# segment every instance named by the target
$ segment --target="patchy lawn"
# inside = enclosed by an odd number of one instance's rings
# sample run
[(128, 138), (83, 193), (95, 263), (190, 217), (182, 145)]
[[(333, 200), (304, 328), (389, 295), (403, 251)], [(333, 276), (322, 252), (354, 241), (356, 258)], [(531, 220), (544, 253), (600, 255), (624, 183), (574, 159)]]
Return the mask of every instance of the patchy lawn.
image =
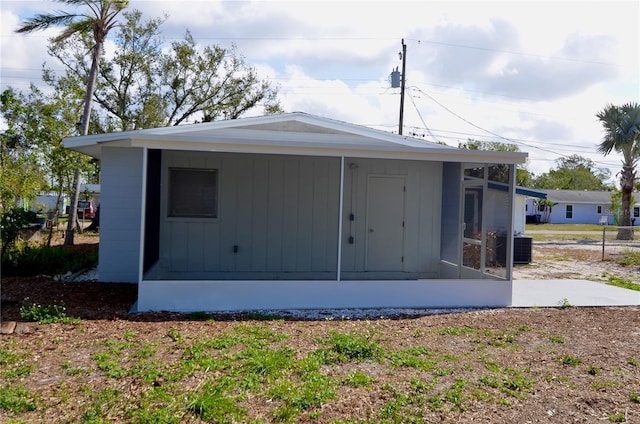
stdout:
[(313, 422), (317, 423), (554, 422), (640, 422), (640, 308), (578, 308), (469, 310), (418, 316), (320, 320), (285, 319), (257, 314), (233, 315), (127, 314), (127, 310), (135, 300), (135, 286), (118, 284), (62, 283), (43, 278), (29, 279), (2, 279), (2, 319), (19, 321), (21, 305), (63, 305), (66, 316), (80, 319), (50, 324), (30, 324), (31, 334), (0, 335), (0, 423), (95, 423), (100, 422), (153, 423), (230, 423)]

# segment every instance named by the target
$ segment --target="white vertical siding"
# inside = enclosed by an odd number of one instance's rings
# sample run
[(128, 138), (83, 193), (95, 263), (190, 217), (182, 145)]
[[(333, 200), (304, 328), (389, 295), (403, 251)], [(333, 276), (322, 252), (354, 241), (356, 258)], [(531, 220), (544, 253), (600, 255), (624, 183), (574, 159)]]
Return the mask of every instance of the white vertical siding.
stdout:
[(140, 237), (141, 237), (140, 221), (142, 200), (142, 180), (143, 149), (119, 148), (104, 147), (102, 151), (101, 168), (102, 173), (99, 260), (98, 271), (100, 281), (113, 282), (138, 282)]
[[(201, 153), (165, 151), (163, 155), (163, 197), (160, 252), (162, 269), (173, 271), (198, 272), (241, 272), (246, 273), (332, 271), (336, 269), (337, 222), (339, 186), (339, 159), (335, 158)], [(215, 219), (168, 218), (166, 213), (167, 173), (169, 167), (183, 167), (218, 169), (219, 195), (219, 217)]]
[[(440, 215), (442, 176), (442, 164), (438, 162), (428, 162), (345, 158), (345, 165), (342, 268), (343, 272), (365, 272), (366, 256), (366, 243), (367, 183), (369, 175), (388, 176), (404, 176), (406, 181), (405, 228), (404, 250), (405, 254), (404, 272), (438, 273), (440, 235)], [(348, 243), (349, 237), (353, 237), (353, 243)], [(355, 220), (349, 220), (352, 213)]]
[(514, 208), (515, 210), (513, 220), (513, 227), (514, 235), (521, 234), (525, 234), (526, 224), (526, 197), (521, 195), (516, 195), (514, 200), (515, 204)]
[[(340, 158), (239, 154), (197, 153), (165, 151), (163, 155), (163, 179), (160, 242), (160, 269), (169, 272), (212, 273), (241, 273), (246, 277), (254, 273), (329, 273), (337, 272), (337, 260)], [(429, 162), (347, 158), (345, 164), (342, 258), (342, 271), (350, 274), (349, 279), (357, 278), (352, 274), (366, 271), (366, 245), (367, 181), (369, 175), (402, 176), (406, 182), (405, 227), (403, 272), (436, 277), (439, 271), (439, 263), (442, 169), (441, 162)], [(219, 195), (219, 217), (215, 219), (168, 218), (166, 212), (167, 176), (169, 167), (183, 167), (218, 169)], [(351, 235), (354, 243), (348, 243)]]

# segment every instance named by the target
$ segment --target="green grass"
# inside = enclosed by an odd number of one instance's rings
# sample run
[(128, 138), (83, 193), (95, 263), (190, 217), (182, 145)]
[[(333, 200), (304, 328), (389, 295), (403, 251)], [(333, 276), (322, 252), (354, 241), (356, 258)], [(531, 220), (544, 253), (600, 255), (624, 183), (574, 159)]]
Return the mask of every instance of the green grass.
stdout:
[(336, 361), (343, 362), (355, 360), (360, 361), (376, 359), (381, 355), (382, 349), (372, 335), (365, 335), (353, 333), (346, 334), (333, 332), (327, 338), (323, 340), (324, 344), (330, 347), (331, 355)]
[[(518, 323), (492, 329), (468, 326), (424, 327), (420, 334), (409, 328), (396, 345), (389, 342), (390, 334), (383, 322), (338, 323), (328, 332), (309, 332), (303, 349), (299, 349), (294, 338), (284, 330), (296, 332), (302, 323), (284, 324), (278, 320), (221, 323), (205, 322), (199, 324), (200, 332), (194, 332), (186, 321), (153, 336), (149, 332), (124, 330), (109, 339), (88, 339), (94, 354), (85, 356), (65, 351), (67, 337), (52, 345), (50, 355), (65, 355), (57, 369), (60, 379), (53, 393), (30, 392), (21, 382), (26, 378), (40, 378), (41, 373), (22, 377), (17, 370), (32, 367), (31, 352), (18, 347), (19, 340), (0, 341), (0, 369), (7, 384), (0, 388), (0, 413), (29, 423), (47, 416), (47, 408), (69, 410), (69, 415), (63, 422), (105, 423), (110, 422), (153, 423), (207, 422), (224, 423), (244, 422), (256, 424), (260, 422), (404, 423), (454, 422), (468, 411), (476, 412), (484, 406), (510, 414), (509, 408), (528, 401), (542, 379), (552, 373), (536, 367), (535, 371), (510, 359), (512, 350), (529, 349), (533, 340), (539, 343), (541, 334), (564, 349), (572, 348), (561, 336), (551, 336)], [(574, 370), (566, 372), (580, 373), (593, 391), (610, 391), (622, 388), (628, 375), (608, 374), (595, 367)], [(346, 392), (353, 399), (367, 399), (372, 406), (350, 421), (337, 418)], [(548, 361), (576, 367), (582, 362), (570, 352), (545, 352)], [(624, 393), (626, 402), (638, 404), (640, 395), (630, 390)], [(560, 374), (542, 382), (543, 386), (553, 382), (570, 381)], [(636, 358), (628, 358), (625, 370), (635, 369)], [(381, 385), (380, 380), (394, 382)]]
[(8, 380), (20, 378), (23, 378), (31, 374), (33, 368), (32, 364), (28, 362), (29, 358), (28, 352), (17, 352), (14, 346), (10, 346), (7, 348), (0, 348), (0, 379), (4, 380)]
[(578, 232), (593, 231), (597, 231), (602, 232), (603, 226), (596, 224), (526, 224), (525, 228), (525, 232), (528, 231), (573, 231)]
[(569, 366), (576, 366), (580, 365), (582, 361), (578, 358), (574, 356), (570, 355), (564, 355), (560, 360), (561, 364)]
[(226, 378), (222, 378), (215, 382), (208, 382), (202, 385), (190, 400), (187, 406), (187, 410), (200, 419), (208, 422), (223, 423), (229, 423), (242, 421), (247, 411), (238, 405), (238, 397), (233, 395), (233, 382)]
[(594, 366), (589, 366), (587, 370), (587, 373), (590, 375), (594, 376), (599, 375), (602, 373), (602, 369), (600, 367)]
[(608, 389), (612, 389), (620, 387), (620, 383), (610, 380), (598, 380), (600, 381), (596, 381), (592, 382), (591, 386), (593, 390), (606, 392)]
[(549, 335), (549, 341), (551, 341), (553, 343), (560, 344), (564, 344), (565, 342), (565, 341), (564, 337), (551, 335), (550, 337)]
[[(533, 238), (534, 241), (542, 242), (547, 241), (588, 241), (595, 242), (602, 241), (602, 236), (603, 226), (595, 224), (526, 224), (525, 229), (525, 233)], [(614, 229), (608, 228), (605, 234), (607, 240), (615, 240), (617, 233)], [(565, 234), (554, 234), (550, 232), (562, 232)]]
[(623, 256), (616, 261), (618, 264), (628, 266), (640, 266), (640, 251), (625, 249), (623, 252)]
[(605, 273), (602, 275), (607, 278), (607, 284), (614, 286), (623, 288), (631, 290), (640, 291), (640, 284), (634, 282), (628, 279)]
[(611, 415), (607, 418), (610, 422), (621, 423), (626, 422), (626, 417), (624, 413), (618, 413)]
[(36, 410), (37, 408), (35, 394), (28, 390), (21, 385), (8, 385), (0, 388), (0, 410), (4, 410), (13, 413), (22, 413)]
[(433, 370), (436, 366), (436, 362), (433, 354), (425, 347), (419, 346), (397, 350), (389, 352), (387, 356), (389, 359), (392, 366), (397, 367), (405, 367), (424, 370)]
[(366, 387), (371, 385), (374, 379), (369, 375), (359, 370), (355, 370), (348, 375), (343, 379), (343, 384), (353, 387)]

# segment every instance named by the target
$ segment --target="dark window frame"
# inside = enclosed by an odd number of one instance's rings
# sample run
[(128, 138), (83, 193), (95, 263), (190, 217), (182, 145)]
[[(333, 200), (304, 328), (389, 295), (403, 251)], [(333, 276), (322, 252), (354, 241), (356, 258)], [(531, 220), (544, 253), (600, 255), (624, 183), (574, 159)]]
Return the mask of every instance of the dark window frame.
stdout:
[(218, 205), (219, 199), (219, 174), (218, 169), (186, 168), (181, 167), (170, 167), (168, 170), (168, 185), (167, 216), (170, 218), (184, 218), (217, 219), (219, 214), (219, 209)]
[(565, 219), (573, 219), (573, 205), (569, 204), (567, 205), (565, 205)]

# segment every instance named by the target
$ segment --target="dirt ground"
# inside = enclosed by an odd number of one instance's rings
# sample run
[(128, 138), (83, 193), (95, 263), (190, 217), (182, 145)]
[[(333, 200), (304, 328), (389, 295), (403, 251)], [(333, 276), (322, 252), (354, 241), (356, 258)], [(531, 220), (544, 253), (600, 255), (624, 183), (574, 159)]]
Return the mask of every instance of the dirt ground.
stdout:
[[(129, 314), (128, 310), (136, 299), (135, 285), (53, 281), (50, 277), (22, 278), (3, 277), (2, 282), (2, 321), (20, 320), (19, 309), (24, 302), (65, 305), (67, 316), (81, 318), (80, 324), (30, 324), (27, 333), (0, 335), (0, 351), (18, 350), (27, 354), (31, 373), (10, 381), (38, 394), (38, 410), (15, 415), (0, 408), (0, 422), (86, 422), (87, 409), (83, 405), (91, 401), (87, 392), (116, 388), (133, 404), (148, 394), (159, 382), (145, 383), (132, 374), (117, 380), (108, 377), (91, 363), (108, 341), (123, 340), (123, 335), (132, 334), (157, 348), (153, 361), (171, 364), (179, 359), (167, 342), (167, 334), (179, 331), (184, 340), (197, 340), (242, 325), (264, 326), (290, 336), (287, 342), (299, 355), (317, 348), (319, 338), (335, 332), (375, 332), (386, 350), (424, 346), (446, 357), (465, 358), (452, 375), (438, 377), (442, 387), (464, 380), (477, 389), (465, 391), (465, 408), (453, 408), (450, 398), (441, 409), (420, 409), (421, 418), (411, 422), (490, 423), (550, 423), (640, 422), (640, 307), (495, 309), (442, 312), (417, 316), (399, 316), (362, 319), (354, 316), (337, 319), (291, 319), (266, 321), (247, 315), (215, 315), (213, 320), (202, 321), (171, 313)], [(409, 384), (427, 376), (404, 368), (393, 368), (383, 361), (329, 366), (322, 371), (337, 378), (349, 370), (357, 369), (373, 377), (374, 385), (364, 389), (341, 385), (336, 399), (323, 405), (318, 415), (301, 414), (295, 422), (340, 423), (381, 423), (393, 393), (412, 393)], [(601, 251), (591, 247), (548, 244), (534, 247), (533, 264), (515, 268), (515, 278), (585, 278), (603, 282), (604, 273), (629, 276), (637, 279), (640, 269), (618, 266), (613, 260), (601, 261)], [(492, 363), (501, 363), (505, 370), (520, 370), (535, 383), (523, 396), (488, 399), (476, 395)], [(242, 401), (252, 422), (274, 422), (271, 399), (256, 395)], [(480, 335), (513, 335), (513, 340), (499, 345), (485, 342)], [(104, 422), (138, 422), (124, 414), (110, 416), (105, 412)], [(70, 375), (69, 364), (94, 369), (87, 375)], [(442, 336), (451, 329), (469, 329), (469, 336)], [(187, 416), (180, 422), (203, 422), (192, 416)], [(569, 364), (562, 358), (579, 358), (578, 364)], [(0, 392), (5, 384), (0, 370)]]
[(532, 254), (533, 263), (526, 265), (515, 265), (513, 275), (513, 279), (585, 279), (593, 281), (607, 281), (607, 276), (613, 275), (622, 278), (630, 279), (636, 282), (640, 281), (640, 267), (626, 266), (619, 265), (616, 260), (621, 257), (628, 248), (624, 245), (606, 246), (603, 260), (602, 246), (598, 243), (554, 242), (534, 243)]

